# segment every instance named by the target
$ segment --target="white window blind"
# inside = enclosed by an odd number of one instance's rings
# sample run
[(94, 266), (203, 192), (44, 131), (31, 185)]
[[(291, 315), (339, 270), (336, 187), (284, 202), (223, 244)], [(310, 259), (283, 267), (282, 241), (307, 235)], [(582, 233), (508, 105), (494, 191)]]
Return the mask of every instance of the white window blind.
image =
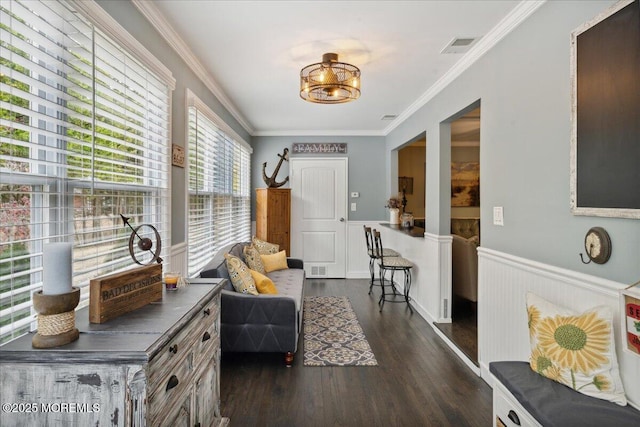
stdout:
[(0, 343), (30, 331), (35, 319), (30, 296), (42, 286), (42, 249), (45, 242), (64, 241), (73, 243), (73, 285), (81, 289), (81, 306), (87, 305), (89, 280), (100, 275), (131, 268), (133, 264), (128, 252), (129, 230), (124, 228), (120, 214), (131, 217), (131, 224), (151, 223), (159, 230), (165, 247), (170, 246), (169, 136), (170, 102), (173, 82), (151, 71), (139, 58), (123, 48), (75, 9), (73, 2), (1, 0), (0, 10)]
[(250, 164), (251, 148), (228, 128), (224, 124), (210, 109), (189, 92), (188, 123), (189, 127), (188, 148), (189, 179), (188, 186), (188, 266), (189, 276), (194, 276), (204, 267), (218, 249), (234, 241), (248, 241), (251, 235), (250, 202)]

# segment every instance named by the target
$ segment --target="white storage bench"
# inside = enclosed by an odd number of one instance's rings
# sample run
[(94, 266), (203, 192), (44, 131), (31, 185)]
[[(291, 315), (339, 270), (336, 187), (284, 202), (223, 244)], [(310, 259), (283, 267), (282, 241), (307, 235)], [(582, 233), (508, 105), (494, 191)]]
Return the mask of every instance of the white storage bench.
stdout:
[(550, 427), (559, 427), (578, 426), (582, 427), (597, 426), (636, 427), (640, 426), (640, 412), (629, 405), (623, 407), (614, 403), (584, 395), (573, 390), (568, 387), (548, 379), (532, 371), (528, 362), (514, 361), (490, 362), (490, 371), (493, 377), (493, 414), (496, 426), (519, 427), (539, 426)]

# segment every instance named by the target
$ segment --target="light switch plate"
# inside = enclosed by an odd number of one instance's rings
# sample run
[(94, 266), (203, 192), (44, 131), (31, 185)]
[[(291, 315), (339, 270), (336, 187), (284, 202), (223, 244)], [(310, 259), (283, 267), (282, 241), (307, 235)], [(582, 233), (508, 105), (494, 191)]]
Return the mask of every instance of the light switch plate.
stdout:
[(354, 202), (352, 202), (351, 205), (351, 211), (356, 211), (357, 209), (357, 204)]
[(493, 224), (496, 225), (500, 226), (504, 226), (504, 216), (503, 207), (499, 206), (501, 207), (493, 207)]

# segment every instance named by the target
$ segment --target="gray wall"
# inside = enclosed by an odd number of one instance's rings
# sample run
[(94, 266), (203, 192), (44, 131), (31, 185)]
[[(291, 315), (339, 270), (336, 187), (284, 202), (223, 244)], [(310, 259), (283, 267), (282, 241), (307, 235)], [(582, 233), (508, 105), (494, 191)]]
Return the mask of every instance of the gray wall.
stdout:
[[(191, 70), (178, 54), (166, 43), (164, 39), (137, 9), (133, 4), (128, 1), (97, 0), (98, 4), (115, 19), (135, 38), (141, 43), (159, 60), (170, 69), (176, 81), (176, 87), (172, 95), (172, 129), (171, 142), (185, 148), (186, 134), (186, 108), (185, 104), (186, 88), (190, 89), (247, 142), (251, 142), (251, 137), (202, 82)], [(172, 207), (171, 211), (172, 245), (186, 241), (186, 208), (185, 189), (186, 169), (172, 166)]]
[[(252, 142), (254, 150), (252, 157), (252, 189), (265, 187), (262, 175), (262, 162), (267, 162), (266, 172), (269, 177), (273, 173), (279, 159), (277, 155), (286, 147), (290, 149), (290, 156), (294, 156), (291, 152), (292, 142), (323, 142), (348, 143), (348, 172), (348, 195), (352, 192), (360, 192), (360, 197), (356, 199), (349, 198), (349, 205), (352, 201), (357, 203), (357, 212), (348, 211), (348, 220), (377, 220), (388, 219), (388, 214), (384, 207), (390, 194), (386, 190), (385, 153), (384, 136), (328, 136), (322, 137), (300, 136), (276, 136), (272, 137), (253, 137)], [(280, 169), (277, 180), (282, 181), (289, 173), (289, 167), (286, 161)], [(251, 215), (255, 220), (255, 199)], [(345, 155), (333, 155), (339, 157), (345, 157)], [(289, 187), (288, 182), (284, 187)]]
[[(473, 65), (462, 75), (387, 136), (387, 151), (397, 147), (416, 134), (427, 130), (427, 232), (447, 235), (450, 212), (442, 195), (447, 193), (450, 150), (446, 124), (441, 123), (477, 100), (481, 100), (481, 206), (482, 246), (537, 261), (622, 282), (634, 282), (640, 278), (640, 224), (639, 220), (573, 216), (569, 204), (570, 105), (570, 35), (573, 30), (610, 6), (613, 1), (549, 1)], [(606, 265), (582, 264), (578, 254), (583, 251), (584, 235), (591, 226), (604, 226), (612, 238), (613, 249), (610, 261)], [(493, 206), (504, 206), (504, 226), (493, 226), (492, 221)]]

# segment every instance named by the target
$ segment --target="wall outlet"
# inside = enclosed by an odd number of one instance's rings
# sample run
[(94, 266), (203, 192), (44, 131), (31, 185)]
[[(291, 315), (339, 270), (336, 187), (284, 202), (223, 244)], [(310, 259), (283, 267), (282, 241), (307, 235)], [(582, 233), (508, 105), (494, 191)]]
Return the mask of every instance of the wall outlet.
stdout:
[(504, 226), (504, 218), (503, 207), (499, 206), (501, 207), (493, 207), (493, 224), (496, 225), (500, 226)]

